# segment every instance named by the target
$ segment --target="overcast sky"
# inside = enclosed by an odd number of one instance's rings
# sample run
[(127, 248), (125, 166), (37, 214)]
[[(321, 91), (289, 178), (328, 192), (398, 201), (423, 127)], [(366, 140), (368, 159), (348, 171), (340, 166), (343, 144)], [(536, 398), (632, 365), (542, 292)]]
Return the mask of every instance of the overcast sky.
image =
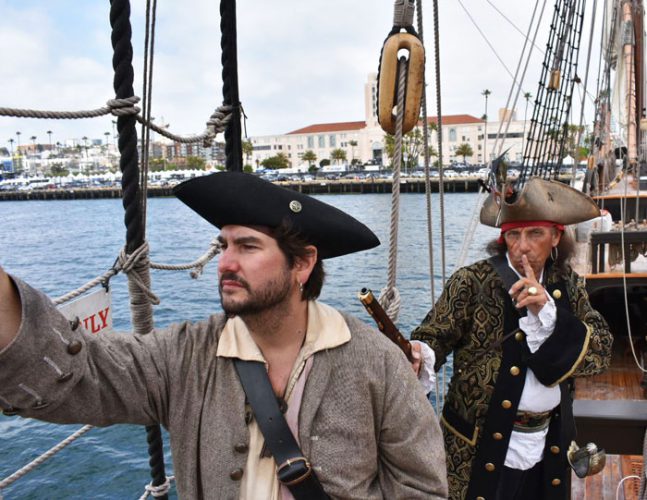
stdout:
[[(282, 134), (311, 124), (364, 120), (363, 88), (369, 72), (376, 72), (381, 46), (392, 24), (393, 2), (384, 0), (241, 0), (237, 3), (240, 95), (246, 114), (248, 135)], [(3, 51), (0, 66), (0, 106), (53, 110), (80, 110), (100, 108), (113, 94), (108, 0), (0, 0), (0, 45)], [(491, 90), (487, 113), (494, 119), (497, 109), (505, 105), (512, 80), (478, 29), (480, 29), (511, 72), (515, 71), (524, 38), (516, 29), (527, 32), (535, 1), (526, 0), (440, 0), (439, 5), (442, 105), (443, 114), (469, 114), (479, 117), (484, 113), (483, 89)], [(179, 134), (201, 133), (210, 114), (222, 101), (219, 0), (158, 0), (152, 115), (169, 124), (172, 131)], [(20, 131), (22, 145), (35, 135), (38, 142), (48, 143), (46, 131), (51, 129), (53, 142), (85, 136), (104, 139), (104, 132), (112, 132), (111, 117), (61, 122), (0, 117), (0, 145), (5, 146)], [(436, 115), (433, 2), (423, 0), (424, 37), (427, 53), (428, 115)], [(145, 1), (132, 1), (133, 42), (135, 54), (135, 93), (141, 96), (141, 84)], [(544, 55), (536, 51), (535, 62), (524, 81), (523, 90), (536, 94), (539, 66)], [(552, 17), (553, 1), (548, 1), (544, 18)], [(543, 32), (537, 45), (543, 48), (547, 32)], [(516, 105), (522, 119), (524, 102)]]

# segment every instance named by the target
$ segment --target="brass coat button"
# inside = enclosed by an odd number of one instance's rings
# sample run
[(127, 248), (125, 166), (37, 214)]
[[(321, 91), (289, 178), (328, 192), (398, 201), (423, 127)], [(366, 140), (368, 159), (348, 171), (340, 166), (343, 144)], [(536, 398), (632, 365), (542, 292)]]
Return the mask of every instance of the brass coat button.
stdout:
[(82, 343), (78, 340), (74, 340), (69, 343), (67, 347), (67, 352), (71, 355), (75, 355), (79, 353), (81, 351), (82, 347)]
[(512, 366), (510, 370), (511, 375), (515, 376), (519, 375), (520, 371), (519, 367), (515, 366)]
[(562, 292), (558, 289), (557, 289), (552, 292), (552, 295), (555, 300), (559, 300), (561, 298), (562, 294)]
[(246, 453), (248, 450), (249, 449), (247, 444), (245, 443), (239, 443), (234, 446), (234, 450), (239, 453)]
[(235, 481), (238, 481), (242, 479), (243, 475), (243, 469), (241, 468), (237, 468), (230, 472), (230, 478)]
[(560, 453), (560, 449), (559, 446), (554, 445), (550, 447), (550, 451), (554, 454), (558, 454)]
[(485, 498), (481, 496), (477, 497), (476, 496), (476, 500), (485, 500)]
[(491, 463), (486, 463), (485, 467), (486, 471), (491, 472), (493, 472), (495, 469), (495, 465)]
[(557, 478), (556, 478), (551, 481), (552, 486), (559, 486), (561, 484), (561, 480)]
[(492, 436), (494, 440), (502, 440), (503, 438), (503, 437), (502, 433), (496, 432), (492, 434)]
[(520, 342), (524, 340), (525, 336), (526, 335), (522, 332), (517, 332), (515, 335), (515, 340), (519, 341)]
[(501, 406), (505, 409), (509, 409), (513, 406), (512, 405), (511, 401), (508, 400), (504, 400), (501, 404)]

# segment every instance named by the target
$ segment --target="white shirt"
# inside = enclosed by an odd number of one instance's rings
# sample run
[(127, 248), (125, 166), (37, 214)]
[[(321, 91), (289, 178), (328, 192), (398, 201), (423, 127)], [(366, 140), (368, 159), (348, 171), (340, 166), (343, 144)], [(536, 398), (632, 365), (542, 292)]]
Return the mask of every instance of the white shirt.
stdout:
[[(542, 460), (546, 434), (548, 429), (539, 432), (527, 433), (512, 431), (504, 466), (516, 469), (523, 470), (529, 469)], [(527, 342), (530, 352), (536, 352), (546, 339), (553, 333), (556, 321), (556, 307), (553, 298), (546, 292), (548, 300), (537, 316), (529, 310), (527, 316), (520, 318), (519, 327), (526, 335)], [(559, 386), (547, 387), (540, 383), (531, 369), (527, 369), (524, 386), (519, 403), (518, 410), (523, 411), (542, 412), (551, 410), (559, 404), (561, 396)], [(421, 346), (421, 353), (423, 360), (423, 369), (420, 373), (419, 378), (426, 392), (433, 390), (435, 383), (435, 376), (433, 372), (435, 361), (435, 353), (426, 343), (418, 342)], [(521, 276), (511, 264), (509, 258), (506, 254), (510, 268), (521, 278)], [(538, 280), (542, 281), (544, 271)]]

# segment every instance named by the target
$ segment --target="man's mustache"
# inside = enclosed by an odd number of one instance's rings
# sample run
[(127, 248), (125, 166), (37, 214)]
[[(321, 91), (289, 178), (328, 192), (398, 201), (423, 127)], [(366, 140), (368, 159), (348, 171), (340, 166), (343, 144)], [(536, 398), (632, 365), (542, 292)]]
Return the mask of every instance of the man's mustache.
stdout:
[(220, 276), (219, 283), (220, 288), (222, 289), (222, 284), (224, 280), (230, 281), (234, 281), (242, 285), (245, 289), (249, 290), (249, 286), (248, 282), (234, 273), (228, 272), (229, 273), (224, 273)]

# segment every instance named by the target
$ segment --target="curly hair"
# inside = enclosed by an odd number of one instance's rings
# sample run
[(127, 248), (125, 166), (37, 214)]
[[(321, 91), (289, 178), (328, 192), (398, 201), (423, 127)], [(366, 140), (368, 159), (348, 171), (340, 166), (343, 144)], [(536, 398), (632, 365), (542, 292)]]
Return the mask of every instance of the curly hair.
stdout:
[[(284, 219), (280, 225), (271, 230), (271, 235), (275, 238), (280, 249), (286, 257), (290, 267), (294, 266), (296, 259), (305, 257), (312, 251), (306, 247), (313, 244), (296, 231), (288, 219)], [(325, 273), (322, 260), (319, 255), (307, 282), (303, 284), (302, 300), (314, 300), (318, 298), (321, 292), (325, 277)]]

